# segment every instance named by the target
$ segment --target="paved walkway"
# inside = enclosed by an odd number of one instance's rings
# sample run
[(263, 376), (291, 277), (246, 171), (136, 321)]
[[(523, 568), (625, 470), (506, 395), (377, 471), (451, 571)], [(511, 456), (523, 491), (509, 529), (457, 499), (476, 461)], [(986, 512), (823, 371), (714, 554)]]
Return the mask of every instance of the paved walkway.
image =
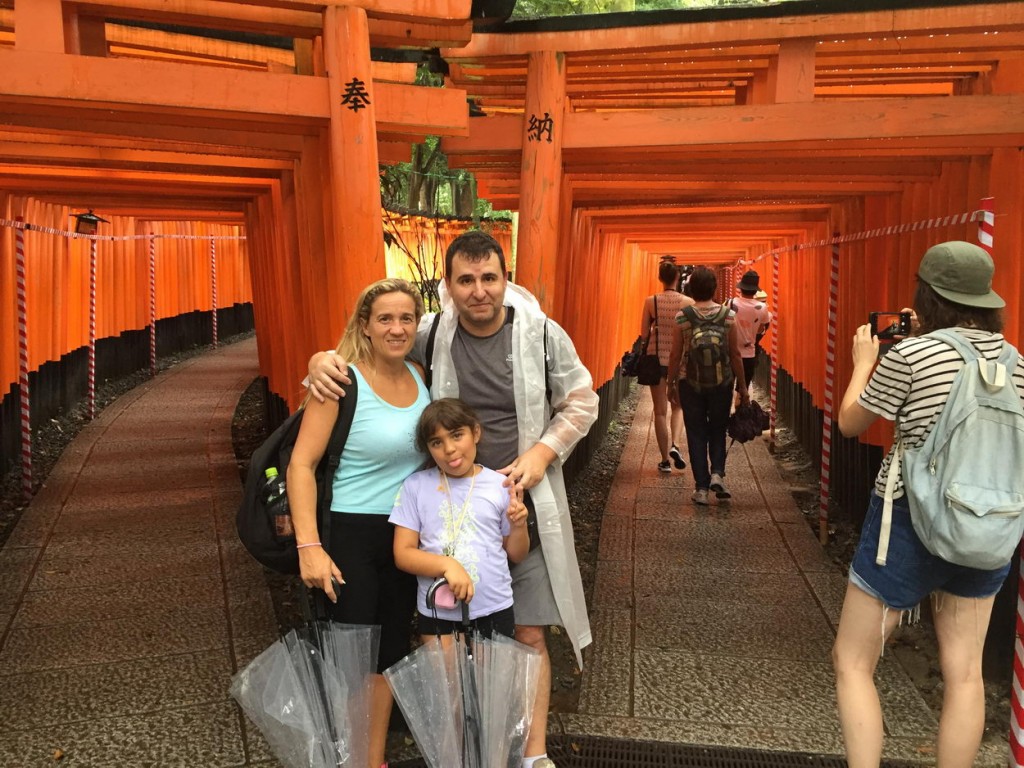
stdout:
[[(654, 435), (650, 398), (643, 393), (604, 513), (591, 617), (595, 641), (584, 671), (578, 715), (561, 716), (563, 732), (682, 743), (842, 755), (830, 655), (846, 585), (845, 575), (826, 558), (789, 492), (762, 440), (732, 446), (727, 463), (727, 484), (734, 497), (729, 505), (699, 508), (689, 501), (694, 485), (689, 469), (666, 476), (655, 469), (660, 457)], [(877, 678), (886, 724), (886, 758), (920, 760), (932, 755), (937, 722), (894, 655), (881, 659)], [(976, 765), (1005, 765), (1005, 750), (981, 756)]]
[(259, 569), (238, 544), (232, 521), (241, 493), (231, 440), (231, 419), (240, 395), (257, 374), (255, 339), (186, 361), (118, 399), (69, 446), (0, 554), (0, 766), (153, 766), (190, 768), (274, 764), (259, 739), (250, 739), (247, 750), (242, 717), (226, 694), (232, 673), (276, 637), (273, 609)]
[[(237, 542), (232, 519), (241, 494), (229, 430), (237, 399), (257, 373), (255, 343), (251, 339), (183, 363), (117, 400), (70, 445), (0, 554), (0, 766), (156, 766), (174, 768), (275, 765), (269, 752), (226, 695), (231, 675), (277, 637), (272, 605), (258, 568)], [(734, 447), (727, 464), (732, 506), (697, 509), (688, 501), (693, 484), (688, 470), (668, 477), (657, 473), (649, 399), (643, 396), (605, 511), (592, 616), (596, 637), (583, 678), (579, 714), (556, 717), (551, 727), (562, 732), (769, 749), (841, 753), (829, 655), (844, 587), (844, 576), (826, 561), (760, 440)], [(894, 657), (881, 662), (880, 679), (892, 757), (920, 758), (935, 734), (934, 719)]]

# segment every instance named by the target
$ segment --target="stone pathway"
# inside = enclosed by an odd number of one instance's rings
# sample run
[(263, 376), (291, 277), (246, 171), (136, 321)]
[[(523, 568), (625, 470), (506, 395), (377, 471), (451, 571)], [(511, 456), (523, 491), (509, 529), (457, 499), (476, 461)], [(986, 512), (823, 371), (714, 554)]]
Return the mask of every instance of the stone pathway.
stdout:
[(258, 372), (254, 338), (182, 363), (116, 400), (67, 449), (0, 554), (0, 765), (7, 766), (250, 766), (274, 764), (261, 739), (251, 737), (227, 691), (233, 672), (277, 637), (273, 608), (259, 568), (241, 548), (234, 530), (234, 514), (242, 494), (231, 442), (231, 420), (239, 397)]
[[(231, 442), (231, 420), (239, 396), (258, 373), (254, 339), (184, 362), (117, 400), (69, 446), (0, 554), (0, 766), (201, 768), (276, 765), (268, 749), (227, 695), (230, 677), (277, 637), (272, 604), (259, 568), (237, 541), (233, 519), (241, 493)], [(690, 503), (690, 471), (658, 474), (649, 398), (643, 396), (605, 510), (592, 612), (595, 641), (588, 653), (578, 714), (554, 717), (552, 732), (831, 754), (842, 753), (829, 656), (845, 586), (845, 577), (825, 558), (760, 440), (732, 448), (727, 469), (733, 504), (700, 509)], [(888, 730), (887, 757), (928, 759), (937, 723), (895, 657), (882, 659), (879, 677)], [(1005, 755), (985, 754), (978, 764), (1004, 765)]]
[[(830, 655), (845, 589), (845, 575), (826, 558), (781, 478), (763, 439), (731, 447), (727, 467), (732, 504), (699, 508), (689, 500), (694, 486), (689, 469), (660, 475), (650, 399), (643, 394), (605, 511), (591, 614), (595, 640), (586, 660), (578, 714), (560, 716), (564, 733), (662, 741), (842, 755)], [(930, 759), (938, 723), (897, 660), (890, 653), (880, 661), (878, 679), (887, 728), (886, 757), (896, 759)], [(1005, 765), (1005, 755), (985, 754), (978, 764)]]

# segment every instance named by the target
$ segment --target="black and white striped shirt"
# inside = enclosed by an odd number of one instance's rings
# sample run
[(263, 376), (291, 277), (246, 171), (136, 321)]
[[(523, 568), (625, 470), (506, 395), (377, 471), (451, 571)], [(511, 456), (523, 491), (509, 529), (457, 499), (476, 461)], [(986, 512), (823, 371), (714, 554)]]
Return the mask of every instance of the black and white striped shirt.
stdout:
[[(896, 423), (894, 445), (883, 461), (875, 483), (876, 492), (883, 494), (896, 440), (902, 437), (905, 447), (917, 447), (923, 444), (934, 425), (951, 389), (954, 378), (965, 363), (959, 352), (944, 342), (926, 337), (911, 337), (896, 344), (882, 357), (858, 401), (866, 409)], [(977, 329), (955, 328), (958, 333), (973, 344), (979, 353), (989, 360), (997, 360), (1002, 349), (1003, 335)], [(1024, 357), (1019, 357), (1012, 379), (1024, 405)], [(903, 481), (901, 476), (896, 482), (894, 497), (903, 496)]]

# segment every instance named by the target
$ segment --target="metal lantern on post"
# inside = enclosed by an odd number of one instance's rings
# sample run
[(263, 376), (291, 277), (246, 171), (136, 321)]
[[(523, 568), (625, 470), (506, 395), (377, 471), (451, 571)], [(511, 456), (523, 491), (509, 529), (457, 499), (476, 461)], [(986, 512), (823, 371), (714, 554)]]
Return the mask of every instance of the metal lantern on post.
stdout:
[(75, 233), (85, 235), (96, 235), (99, 223), (109, 223), (109, 221), (98, 216), (90, 209), (87, 213), (77, 214), (73, 214), (76, 220)]

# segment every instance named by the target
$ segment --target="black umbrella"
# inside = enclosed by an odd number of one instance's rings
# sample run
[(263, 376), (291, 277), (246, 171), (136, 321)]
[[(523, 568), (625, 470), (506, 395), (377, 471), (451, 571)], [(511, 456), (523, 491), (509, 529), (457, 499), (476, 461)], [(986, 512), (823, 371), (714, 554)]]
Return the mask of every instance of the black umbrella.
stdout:
[(761, 435), (763, 431), (770, 427), (770, 417), (755, 400), (750, 400), (748, 404), (739, 406), (731, 416), (728, 425), (727, 432), (731, 439), (729, 450), (735, 442), (745, 443)]

